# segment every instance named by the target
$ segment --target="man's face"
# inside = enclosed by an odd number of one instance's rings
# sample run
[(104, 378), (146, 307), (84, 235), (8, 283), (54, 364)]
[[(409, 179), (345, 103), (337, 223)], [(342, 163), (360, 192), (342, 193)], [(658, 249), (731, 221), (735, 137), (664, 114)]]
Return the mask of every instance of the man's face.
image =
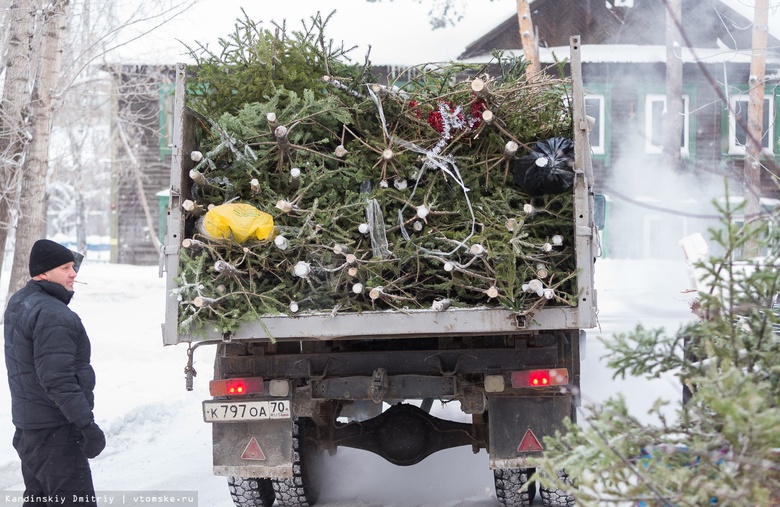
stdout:
[(45, 280), (62, 285), (64, 287), (69, 291), (73, 291), (74, 282), (77, 275), (76, 271), (74, 269), (74, 262), (69, 262), (46, 272), (40, 275), (43, 280)]

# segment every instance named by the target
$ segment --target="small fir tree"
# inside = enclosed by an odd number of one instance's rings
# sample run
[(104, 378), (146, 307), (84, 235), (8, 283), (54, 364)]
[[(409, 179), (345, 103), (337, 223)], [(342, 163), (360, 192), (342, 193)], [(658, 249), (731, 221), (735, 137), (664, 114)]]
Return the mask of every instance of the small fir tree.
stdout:
[[(728, 206), (722, 207), (722, 228), (711, 231), (712, 242), (723, 252), (694, 265), (706, 290), (700, 291), (692, 309), (699, 318), (672, 334), (639, 326), (632, 333), (618, 335), (605, 342), (608, 348), (608, 365), (615, 370), (615, 377), (636, 376), (657, 377), (665, 373), (674, 373), (690, 395), (676, 409), (676, 417), (671, 421), (661, 409), (667, 402), (657, 401), (651, 413), (659, 422), (650, 424), (629, 413), (623, 397), (612, 398), (601, 405), (584, 406), (580, 425), (568, 424), (568, 433), (544, 440), (548, 450), (536, 477), (545, 484), (555, 484), (576, 496), (579, 505), (626, 505), (627, 500), (650, 506), (707, 506), (780, 505), (780, 334), (780, 317), (776, 302), (780, 284), (777, 271), (778, 233), (776, 214), (743, 224), (737, 220), (742, 209)], [(750, 238), (759, 239), (766, 255), (760, 259), (740, 257), (743, 247)], [(551, 480), (559, 470), (565, 470), (574, 483)]]

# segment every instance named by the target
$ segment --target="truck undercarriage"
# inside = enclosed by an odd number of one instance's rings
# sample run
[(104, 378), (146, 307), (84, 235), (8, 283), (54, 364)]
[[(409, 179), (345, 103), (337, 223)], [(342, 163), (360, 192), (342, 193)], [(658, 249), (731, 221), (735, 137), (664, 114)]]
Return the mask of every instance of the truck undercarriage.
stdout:
[[(434, 452), (457, 446), (471, 446), (474, 453), (486, 448), (500, 485), (511, 480), (513, 470), (532, 470), (534, 456), (541, 455), (543, 438), (563, 429), (562, 420), (576, 418), (579, 384), (579, 333), (556, 331), (512, 335), (346, 340), (220, 343), (215, 366), (215, 379), (262, 378), (269, 392), (223, 399), (239, 400), (284, 398), (291, 400), (292, 418), (285, 420), (214, 424), (215, 473), (233, 477), (247, 474), (247, 447), (254, 440), (263, 457), (250, 466), (254, 475), (285, 483), (295, 479), (295, 458), (291, 459), (292, 442), (278, 435), (298, 433), (308, 454), (335, 453), (340, 446), (370, 451), (399, 466), (415, 465)], [(458, 402), (462, 411), (471, 416), (471, 423), (444, 420), (429, 414), (433, 401)], [(566, 371), (565, 382), (544, 386), (518, 385), (522, 372), (545, 372)], [(287, 385), (270, 387), (270, 379), (281, 380)]]

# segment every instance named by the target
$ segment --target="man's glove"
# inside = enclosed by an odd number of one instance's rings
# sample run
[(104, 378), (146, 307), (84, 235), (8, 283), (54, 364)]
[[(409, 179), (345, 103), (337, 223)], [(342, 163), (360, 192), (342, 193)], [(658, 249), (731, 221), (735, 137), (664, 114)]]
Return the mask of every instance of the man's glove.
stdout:
[(87, 458), (91, 459), (96, 457), (102, 452), (106, 445), (106, 441), (104, 433), (94, 421), (88, 425), (81, 428), (84, 437), (83, 450)]

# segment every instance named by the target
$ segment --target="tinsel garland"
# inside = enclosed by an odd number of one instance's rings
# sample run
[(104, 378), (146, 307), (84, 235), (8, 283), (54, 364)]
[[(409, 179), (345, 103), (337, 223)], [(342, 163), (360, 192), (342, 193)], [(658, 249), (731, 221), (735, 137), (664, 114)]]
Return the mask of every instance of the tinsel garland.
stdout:
[[(410, 80), (381, 85), (356, 66), (329, 64), (344, 75), (325, 74), (302, 90), (268, 79), (273, 86), (252, 96), (262, 98), (222, 112), (208, 109), (208, 96), (192, 94), (190, 104), (198, 111), (200, 149), (192, 153), (191, 192), (184, 206), (190, 233), (183, 243), (178, 290), (181, 330), (192, 334), (208, 325), (226, 332), (266, 314), (318, 312), (358, 312), (367, 310), (497, 306), (519, 311), (547, 305), (577, 305), (572, 192), (531, 198), (513, 185), (509, 162), (528, 151), (536, 141), (556, 136), (571, 137), (571, 115), (566, 99), (567, 81), (543, 76), (527, 80), (522, 62), (497, 54), (490, 65), (477, 67), (454, 63), (409, 69)], [(211, 241), (198, 232), (197, 221), (207, 208), (232, 201), (248, 203), (273, 216), (276, 230), (269, 240), (240, 244), (233, 240)], [(290, 49), (322, 52), (321, 36), (310, 32), (290, 39), (277, 33), (275, 51), (292, 40)], [(214, 54), (198, 62), (202, 69), (208, 62), (210, 85), (219, 88)], [(250, 70), (261, 75), (271, 71), (259, 63)], [(232, 70), (225, 65), (225, 80)]]

